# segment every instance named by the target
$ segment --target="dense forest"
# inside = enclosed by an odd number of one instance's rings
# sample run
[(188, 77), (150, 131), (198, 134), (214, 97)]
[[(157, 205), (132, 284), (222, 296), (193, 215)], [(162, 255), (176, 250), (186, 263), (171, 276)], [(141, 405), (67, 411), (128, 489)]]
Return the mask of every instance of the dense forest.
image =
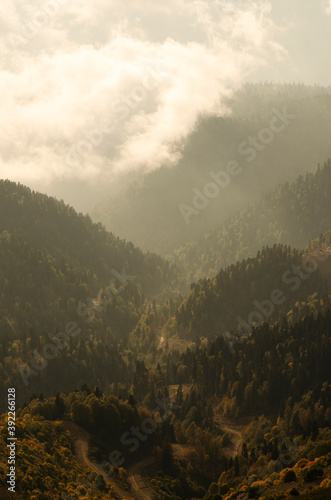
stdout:
[[(285, 320), (281, 326), (272, 327), (265, 325), (254, 330), (249, 341), (236, 346), (233, 355), (229, 357), (228, 347), (222, 338), (218, 339), (206, 349), (189, 350), (181, 356), (176, 352), (169, 353), (165, 368), (147, 369), (143, 363), (137, 363), (131, 385), (120, 389), (117, 397), (104, 393), (96, 386), (93, 391), (86, 386), (80, 391), (68, 394), (62, 393), (46, 401), (42, 395), (33, 397), (28, 405), (19, 411), (18, 431), (23, 443), (21, 460), (23, 475), (21, 482), (21, 491), (43, 499), (64, 498), (61, 494), (67, 492), (79, 498), (77, 491), (85, 492), (96, 487), (94, 499), (101, 492), (105, 498), (113, 491), (111, 485), (93, 476), (88, 481), (82, 470), (73, 464), (69, 421), (91, 433), (90, 457), (101, 465), (119, 485), (124, 482), (135, 453), (149, 455), (154, 448), (154, 460), (162, 462), (162, 471), (155, 474), (153, 469), (150, 484), (157, 499), (202, 499), (206, 500), (244, 498), (285, 498), (285, 492), (305, 498), (316, 498), (309, 486), (320, 486), (324, 496), (315, 496), (326, 500), (330, 491), (331, 449), (331, 433), (330, 338), (331, 320), (330, 311), (316, 316), (311, 315), (290, 327)], [(229, 431), (223, 430), (219, 415), (227, 417), (248, 417), (239, 454), (234, 457), (229, 451)], [(45, 451), (48, 474), (47, 481), (42, 479), (37, 458), (41, 450)], [(139, 439), (123, 439), (130, 429), (140, 429), (140, 447), (134, 443)], [(167, 388), (178, 387), (171, 404), (166, 406)], [(121, 458), (121, 465), (114, 464), (111, 459), (114, 448)], [(146, 421), (152, 422), (156, 419), (152, 432), (146, 431)], [(190, 383), (190, 391), (183, 397), (183, 386)], [(57, 419), (63, 420), (65, 424), (48, 422)], [(165, 409), (155, 409), (163, 400)], [(27, 479), (34, 469), (33, 480)], [(31, 470), (31, 459), (35, 464)]]
[[(204, 336), (210, 337), (228, 330), (247, 330), (247, 324), (251, 327), (255, 324), (279, 319), (287, 313), (292, 322), (298, 319), (297, 304), (301, 302), (300, 313), (306, 315), (312, 308), (318, 310), (319, 306), (325, 307), (328, 303), (328, 288), (325, 277), (321, 276), (318, 270), (318, 260), (315, 266), (307, 265), (298, 251), (292, 251), (287, 247), (274, 245), (273, 248), (265, 248), (254, 258), (247, 259), (222, 271), (213, 278), (202, 280), (196, 284), (192, 285), (190, 293), (179, 308), (176, 318), (178, 331), (182, 332), (192, 338)], [(305, 308), (301, 307), (305, 302)]]
[(132, 274), (136, 276), (146, 294), (160, 289), (175, 275), (172, 266), (154, 253), (144, 253), (130, 242), (121, 239), (109, 232), (100, 224), (95, 224), (88, 215), (79, 214), (71, 207), (51, 197), (32, 191), (23, 185), (8, 181), (0, 181), (0, 226), (3, 236), (19, 238), (22, 243), (26, 243), (35, 249), (43, 252), (48, 256), (57, 259), (62, 266), (87, 273), (87, 280), (95, 275), (99, 282), (109, 280), (112, 268), (120, 273), (123, 267)]
[(1, 4), (0, 78), (2, 126), (0, 130), (0, 500), (331, 500), (331, 60), (325, 50), (331, 43), (331, 0), (218, 0), (124, 1), (6, 0)]
[(173, 266), (155, 254), (145, 254), (138, 249), (107, 232), (99, 225), (92, 223), (89, 217), (77, 214), (73, 209), (55, 200), (8, 181), (2, 181), (0, 185), (1, 223), (0, 257), (1, 261), (0, 282), (1, 287), (0, 302), (1, 354), (0, 369), (2, 390), (9, 384), (19, 388), (19, 400), (22, 404), (27, 397), (35, 392), (52, 393), (59, 382), (65, 391), (85, 383), (87, 377), (97, 383), (125, 379), (126, 366), (119, 352), (126, 344), (130, 333), (146, 309), (147, 297), (160, 290), (177, 278), (178, 273)]
[(192, 242), (181, 248), (174, 251), (174, 261), (186, 276), (189, 283), (206, 276), (214, 276), (220, 269), (255, 255), (258, 250), (267, 245), (271, 246), (276, 243), (290, 245), (294, 247), (304, 248), (309, 240), (329, 230), (331, 223), (331, 161), (329, 160), (323, 166), (319, 167), (315, 173), (299, 177), (293, 184), (285, 183), (280, 185), (253, 204), (248, 206), (232, 217), (230, 221), (204, 234), (197, 240)]
[[(180, 347), (180, 343), (184, 346), (193, 348), (217, 337), (226, 338), (231, 346), (235, 338), (249, 335), (253, 327), (267, 322), (273, 324), (285, 318), (288, 323), (293, 324), (311, 313), (317, 314), (330, 306), (331, 275), (330, 254), (324, 251), (331, 245), (331, 233), (327, 232), (312, 242), (305, 252), (282, 245), (275, 245), (271, 248), (267, 247), (258, 252), (256, 257), (247, 259), (220, 271), (217, 275), (209, 279), (204, 279), (192, 285), (185, 299), (170, 300), (158, 307), (152, 307), (142, 315), (129, 337), (129, 346), (138, 358), (143, 353), (151, 364), (155, 363), (161, 336), (169, 346)], [(307, 258), (318, 259), (310, 262)], [(174, 342), (178, 338), (180, 342)]]
[[(8, 181), (1, 181), (0, 298), (0, 350), (1, 410), (5, 412), (7, 387), (15, 387), (17, 395), (16, 434), (21, 443), (18, 462), (17, 498), (43, 500), (139, 498), (143, 489), (148, 497), (158, 500), (227, 500), (256, 498), (278, 500), (299, 496), (303, 499), (327, 500), (331, 487), (331, 396), (330, 345), (331, 227), (329, 202), (331, 166), (330, 160), (314, 174), (299, 177), (292, 185), (285, 183), (206, 236), (175, 252), (173, 264), (153, 253), (146, 253), (118, 238), (63, 203)], [(6, 500), (6, 417), (2, 415), (0, 423), (0, 494)]]

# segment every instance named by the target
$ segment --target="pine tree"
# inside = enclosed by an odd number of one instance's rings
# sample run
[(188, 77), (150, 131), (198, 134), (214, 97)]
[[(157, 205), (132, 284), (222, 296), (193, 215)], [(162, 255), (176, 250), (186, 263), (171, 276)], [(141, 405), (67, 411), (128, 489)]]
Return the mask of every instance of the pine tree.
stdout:
[(234, 468), (234, 473), (236, 477), (239, 476), (240, 472), (240, 469), (238, 456), (235, 457)]
[(162, 453), (162, 466), (164, 470), (169, 471), (172, 469), (173, 465), (173, 453), (172, 446), (170, 441), (167, 437), (163, 442)]

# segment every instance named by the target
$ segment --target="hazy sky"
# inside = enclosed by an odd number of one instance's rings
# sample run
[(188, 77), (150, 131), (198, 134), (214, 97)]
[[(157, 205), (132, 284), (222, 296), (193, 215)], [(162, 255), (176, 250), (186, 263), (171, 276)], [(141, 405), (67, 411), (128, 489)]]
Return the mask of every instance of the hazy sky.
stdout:
[(0, 176), (21, 182), (42, 191), (57, 195), (79, 206), (88, 193), (87, 185), (103, 186), (105, 190), (121, 175), (157, 168), (162, 163), (174, 164), (177, 155), (174, 143), (186, 137), (193, 128), (199, 114), (214, 112), (220, 115), (229, 112), (224, 105), (224, 97), (246, 80), (300, 81), (311, 84), (330, 85), (331, 0), (216, 1), (208, 0), (169, 0), (165, 3), (152, 0), (48, 0), (39, 2), (23, 0), (1, 0), (1, 55), (0, 100), (2, 125), (0, 131)]

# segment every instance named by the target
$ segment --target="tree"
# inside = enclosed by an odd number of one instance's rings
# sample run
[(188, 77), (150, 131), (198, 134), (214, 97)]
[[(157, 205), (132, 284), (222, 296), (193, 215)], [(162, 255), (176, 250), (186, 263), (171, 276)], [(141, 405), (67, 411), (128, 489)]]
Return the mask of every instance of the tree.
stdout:
[(242, 455), (245, 456), (243, 457), (247, 459), (248, 458), (248, 454), (247, 445), (246, 443), (243, 443), (242, 450)]
[(95, 395), (98, 399), (102, 398), (102, 393), (98, 386), (97, 385), (94, 389), (94, 391), (93, 391)]
[(182, 386), (180, 383), (179, 386), (177, 390), (176, 399), (176, 403), (179, 407), (180, 406), (183, 404), (183, 395)]
[(62, 417), (65, 410), (65, 406), (62, 396), (61, 398), (58, 392), (56, 395), (55, 401), (55, 405), (57, 410), (56, 412), (57, 414), (57, 418), (61, 418)]
[(234, 472), (235, 476), (239, 476), (240, 472), (240, 469), (238, 456), (235, 457), (234, 466)]
[(128, 403), (132, 406), (133, 409), (136, 405), (136, 401), (133, 396), (134, 395), (130, 394), (128, 399)]
[(162, 454), (162, 467), (163, 467), (165, 471), (170, 471), (173, 467), (173, 452), (172, 445), (168, 438), (163, 441)]

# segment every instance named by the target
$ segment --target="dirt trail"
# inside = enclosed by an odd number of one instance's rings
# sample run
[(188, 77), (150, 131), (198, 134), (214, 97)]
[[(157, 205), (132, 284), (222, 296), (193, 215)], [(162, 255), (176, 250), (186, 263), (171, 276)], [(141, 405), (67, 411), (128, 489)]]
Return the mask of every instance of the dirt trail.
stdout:
[(157, 328), (155, 331), (158, 341), (158, 347), (160, 348), (165, 347), (165, 344), (168, 344), (168, 347), (169, 351), (178, 350), (180, 354), (184, 353), (191, 343), (192, 342), (185, 339), (180, 338), (176, 335), (169, 338), (165, 337), (165, 331), (164, 327), (162, 328)]
[(223, 431), (224, 431), (235, 436), (232, 440), (233, 448), (234, 449), (229, 450), (232, 456), (233, 457), (234, 457), (241, 454), (242, 450), (243, 441), (242, 437), (241, 432), (234, 427), (229, 427), (229, 425), (225, 425), (221, 420), (219, 423)]
[(90, 437), (87, 432), (72, 422), (66, 421), (64, 424), (65, 429), (69, 431), (71, 438), (73, 442), (78, 461), (84, 466), (89, 468), (103, 477), (105, 482), (111, 484), (116, 492), (122, 500), (136, 500), (141, 497), (134, 496), (127, 491), (123, 489), (113, 480), (108, 476), (106, 472), (102, 470), (102, 468), (91, 462), (88, 457), (89, 439)]
[(241, 425), (223, 417), (220, 413), (218, 405), (213, 407), (214, 415), (214, 420), (219, 426), (222, 430), (235, 437), (231, 438), (232, 444), (228, 449), (229, 452), (233, 458), (237, 455), (240, 455), (242, 452), (242, 447), (243, 443), (242, 432), (245, 426), (246, 425)]
[(138, 498), (142, 500), (153, 500), (154, 497), (153, 492), (146, 484), (143, 480), (141, 476), (138, 471), (149, 466), (155, 462), (154, 458), (150, 458), (141, 461), (130, 467), (128, 472), (129, 474), (129, 481)]

